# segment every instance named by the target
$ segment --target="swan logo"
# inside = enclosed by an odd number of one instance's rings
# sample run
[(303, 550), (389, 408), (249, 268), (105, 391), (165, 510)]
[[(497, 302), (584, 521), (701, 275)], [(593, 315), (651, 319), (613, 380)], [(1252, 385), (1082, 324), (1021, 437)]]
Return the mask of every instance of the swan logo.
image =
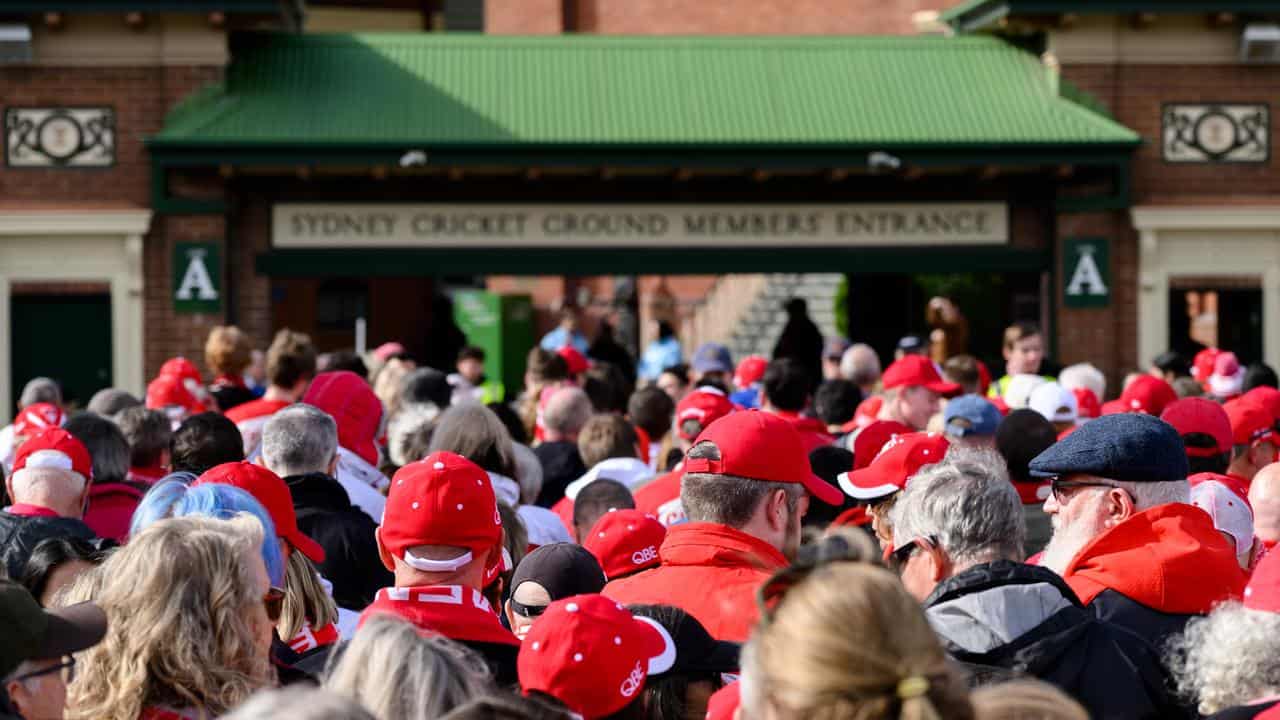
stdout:
[(641, 663), (637, 662), (634, 668), (629, 675), (623, 682), (620, 688), (621, 694), (625, 697), (632, 697), (643, 685), (646, 675)]
[(641, 565), (655, 560), (659, 557), (655, 546), (651, 545), (641, 550), (634, 552), (631, 558), (634, 565)]

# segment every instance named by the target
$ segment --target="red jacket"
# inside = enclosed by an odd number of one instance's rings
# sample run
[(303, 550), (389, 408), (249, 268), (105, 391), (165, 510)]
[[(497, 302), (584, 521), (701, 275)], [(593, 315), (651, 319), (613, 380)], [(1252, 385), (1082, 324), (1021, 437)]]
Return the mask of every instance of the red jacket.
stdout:
[(1241, 597), (1248, 578), (1237, 562), (1234, 550), (1214, 527), (1211, 518), (1202, 510), (1189, 504), (1174, 503), (1155, 507), (1139, 513), (1095, 538), (1075, 556), (1062, 575), (1085, 605), (1109, 588), (1153, 610), (1175, 615), (1206, 614), (1219, 602)]
[(667, 604), (681, 608), (700, 621), (714, 638), (743, 643), (759, 618), (755, 597), (756, 589), (777, 571), (787, 566), (788, 562), (778, 549), (754, 537), (724, 525), (696, 522), (671, 527), (659, 551), (661, 565), (656, 568), (610, 582), (602, 591), (606, 596), (626, 604)]
[(660, 476), (637, 490), (634, 494), (636, 509), (657, 517), (662, 524), (669, 527), (687, 521), (683, 506), (680, 502), (681, 482), (684, 473), (681, 467), (677, 468), (666, 474)]
[(811, 453), (813, 450), (831, 445), (835, 438), (829, 433), (825, 424), (819, 419), (801, 416), (799, 413), (783, 411), (773, 411), (774, 414), (790, 422), (800, 434), (804, 444), (806, 453)]
[(134, 486), (122, 483), (96, 483), (90, 485), (90, 500), (83, 519), (85, 523), (99, 537), (112, 539), (121, 544), (127, 541), (131, 519), (144, 495), (143, 491)]

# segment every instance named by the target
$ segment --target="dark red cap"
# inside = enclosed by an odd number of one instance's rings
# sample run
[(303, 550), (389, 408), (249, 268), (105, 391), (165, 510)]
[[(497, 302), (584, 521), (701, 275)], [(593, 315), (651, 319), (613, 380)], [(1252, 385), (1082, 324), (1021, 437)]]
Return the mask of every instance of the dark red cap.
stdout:
[(174, 375), (160, 375), (148, 384), (145, 399), (145, 406), (149, 409), (161, 409), (171, 406), (178, 406), (184, 408), (189, 414), (204, 413), (208, 409), (187, 384), (195, 382), (190, 379)]
[(708, 440), (719, 448), (720, 459), (686, 458), (683, 468), (685, 473), (707, 473), (728, 475), (768, 482), (801, 484), (811, 495), (828, 504), (841, 506), (843, 499), (840, 492), (812, 472), (804, 442), (792, 423), (774, 414), (754, 410), (732, 413), (714, 422), (700, 434), (694, 445)]
[(17, 449), (13, 466), (14, 473), (27, 468), (53, 468), (72, 471), (81, 475), (88, 483), (92, 478), (92, 459), (87, 449), (79, 439), (60, 427), (53, 427), (34, 431)]
[(761, 380), (768, 366), (769, 360), (759, 355), (751, 355), (742, 359), (737, 366), (733, 376), (733, 383), (739, 388), (746, 388)]
[(666, 536), (667, 529), (653, 516), (634, 509), (611, 510), (600, 518), (584, 539), (583, 546), (596, 557), (609, 581), (659, 564), (658, 550)]
[(959, 394), (961, 390), (960, 385), (944, 381), (931, 360), (923, 355), (909, 354), (891, 364), (882, 375), (882, 384), (885, 389), (920, 386), (948, 397)]
[(259, 465), (245, 461), (219, 464), (204, 473), (191, 485), (218, 484), (234, 486), (249, 493), (265, 508), (273, 523), (277, 534), (314, 563), (322, 563), (325, 559), (324, 548), (299, 530), (291, 494), (286, 483), (273, 472)]
[(1128, 412), (1139, 412), (1159, 416), (1167, 406), (1178, 399), (1177, 395), (1168, 382), (1150, 375), (1141, 375), (1130, 383), (1121, 394), (1120, 399)]
[(1223, 407), (1229, 419), (1232, 431), (1233, 445), (1251, 446), (1260, 442), (1269, 441), (1280, 446), (1280, 439), (1275, 432), (1273, 419), (1268, 411), (1261, 406), (1242, 399), (1227, 402)]
[(854, 464), (853, 470), (860, 470), (870, 465), (886, 444), (895, 436), (912, 434), (916, 432), (911, 426), (895, 421), (875, 421), (858, 432), (853, 441)]
[[(392, 555), (400, 557), (412, 567), (427, 572), (450, 572), (469, 564), (474, 558), (487, 556), (502, 540), (502, 525), (490, 479), (486, 472), (469, 460), (453, 453), (438, 451), (419, 461), (403, 466), (392, 479), (379, 533), (383, 544)], [(470, 551), (452, 560), (432, 560), (413, 556), (405, 550), (422, 545), (454, 546), (466, 548)]]
[(1099, 400), (1092, 390), (1081, 387), (1072, 389), (1077, 401), (1077, 417), (1081, 419), (1096, 419), (1102, 415), (1101, 405)]
[(1167, 406), (1160, 416), (1162, 420), (1173, 426), (1182, 437), (1196, 432), (1213, 437), (1216, 443), (1216, 448), (1186, 447), (1188, 457), (1209, 457), (1230, 452), (1233, 442), (1231, 421), (1222, 406), (1208, 399), (1199, 397), (1191, 397), (1177, 400)]
[(905, 488), (909, 479), (925, 466), (942, 462), (950, 445), (943, 435), (932, 433), (911, 433), (893, 436), (866, 468), (838, 475), (839, 486), (850, 496), (859, 500), (874, 500), (891, 495)]
[(698, 421), (703, 429), (720, 418), (734, 411), (734, 405), (724, 394), (714, 388), (701, 387), (686, 395), (676, 407), (675, 418), (676, 431), (681, 438), (687, 441), (693, 441), (696, 437), (687, 435), (681, 427), (685, 421), (692, 419)]
[(14, 436), (28, 436), (37, 431), (62, 426), (66, 419), (64, 412), (56, 405), (49, 403), (34, 403), (23, 408), (13, 420)]
[(380, 425), (383, 409), (381, 403), (367, 382), (353, 372), (347, 371), (333, 371), (315, 376), (302, 401), (322, 410), (334, 418), (337, 425), (339, 445), (360, 457), (372, 466), (377, 466), (379, 457), (375, 441)]
[(622, 605), (601, 595), (577, 595), (551, 603), (533, 624), (519, 651), (516, 668), (524, 694), (537, 691), (555, 698), (586, 720), (607, 717), (640, 699), (648, 675), (666, 671), (674, 664), (676, 649), (670, 635), (654, 621), (634, 616)]
[(557, 354), (565, 361), (570, 376), (576, 376), (586, 372), (590, 368), (590, 364), (587, 358), (579, 351), (571, 345), (566, 345), (557, 350)]

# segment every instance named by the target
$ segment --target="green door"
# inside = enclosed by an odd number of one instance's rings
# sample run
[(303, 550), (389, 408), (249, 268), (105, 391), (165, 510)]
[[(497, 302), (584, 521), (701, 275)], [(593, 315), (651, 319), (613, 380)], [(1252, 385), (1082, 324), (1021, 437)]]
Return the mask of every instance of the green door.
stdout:
[(70, 406), (84, 407), (94, 392), (112, 384), (112, 332), (110, 295), (104, 294), (65, 295), (25, 294), (11, 297), (10, 311), (12, 320), (10, 341), (13, 397), (15, 401), (24, 384), (33, 377), (46, 376), (56, 379), (62, 384), (65, 402)]

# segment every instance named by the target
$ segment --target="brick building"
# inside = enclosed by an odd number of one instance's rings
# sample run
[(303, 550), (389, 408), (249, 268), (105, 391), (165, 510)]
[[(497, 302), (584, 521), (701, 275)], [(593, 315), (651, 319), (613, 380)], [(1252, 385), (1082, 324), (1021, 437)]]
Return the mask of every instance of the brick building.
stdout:
[[(994, 328), (1015, 317), (1044, 321), (1062, 362), (1092, 359), (1114, 378), (1167, 346), (1191, 347), (1192, 307), (1219, 311), (1215, 331), (1250, 359), (1280, 360), (1280, 281), (1267, 92), (1278, 81), (1268, 65), (1241, 61), (1244, 29), (1260, 20), (1255, 3), (1074, 3), (967, 2), (941, 16), (955, 38), (938, 34), (937, 2), (527, 0), (281, 3), (270, 0), (133, 1), (103, 14), (87, 2), (8, 2), (0, 24), (28, 30), (31, 38), (0, 66), (0, 101), (6, 116), (6, 157), (0, 173), (0, 359), (0, 406), (12, 407), (12, 388), (37, 371), (61, 374), (81, 397), (107, 383), (137, 391), (168, 356), (199, 357), (209, 327), (234, 321), (261, 343), (285, 324), (311, 332), (325, 350), (354, 344), (353, 318), (367, 317), (369, 343), (395, 338), (437, 363), (451, 351), (433, 340), (450, 316), (442, 295), (462, 286), (531, 293), (546, 316), (552, 297), (611, 298), (619, 272), (638, 277), (640, 316), (655, 317), (656, 297), (705, 308), (725, 273), (848, 272), (853, 333), (879, 341), (920, 318), (905, 286), (911, 274), (962, 274), (1001, 289), (969, 319)], [(1106, 296), (1086, 282), (1072, 298), (1063, 293), (1085, 253), (1099, 262)], [(1221, 146), (1223, 133), (1260, 135), (1263, 147)], [(943, 216), (931, 239), (903, 228)], [(839, 223), (863, 229), (860, 237), (835, 232)], [(359, 36), (316, 34), (347, 31), (399, 32)], [(728, 222), (720, 236), (696, 229)]]

